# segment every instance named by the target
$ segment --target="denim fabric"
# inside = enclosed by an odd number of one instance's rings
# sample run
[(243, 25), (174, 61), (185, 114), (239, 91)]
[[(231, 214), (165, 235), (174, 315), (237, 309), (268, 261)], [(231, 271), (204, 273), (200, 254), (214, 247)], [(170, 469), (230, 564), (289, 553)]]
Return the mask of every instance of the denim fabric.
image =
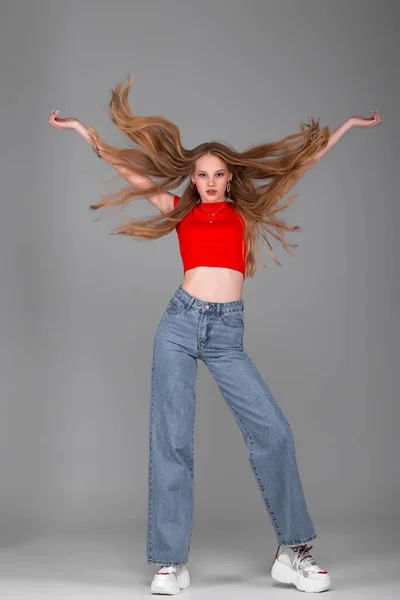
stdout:
[(192, 531), (194, 507), (194, 473), (193, 468), (195, 401), (195, 388), (197, 373), (197, 359), (201, 359), (210, 370), (241, 431), (247, 450), (247, 456), (257, 482), (278, 542), (282, 547), (309, 542), (317, 536), (308, 511), (296, 460), (294, 438), (288, 422), (253, 362), (243, 348), (244, 320), (244, 300), (220, 303), (199, 300), (179, 286), (168, 305), (155, 334), (151, 378), (150, 426), (149, 439), (147, 563), (182, 564), (188, 561)]

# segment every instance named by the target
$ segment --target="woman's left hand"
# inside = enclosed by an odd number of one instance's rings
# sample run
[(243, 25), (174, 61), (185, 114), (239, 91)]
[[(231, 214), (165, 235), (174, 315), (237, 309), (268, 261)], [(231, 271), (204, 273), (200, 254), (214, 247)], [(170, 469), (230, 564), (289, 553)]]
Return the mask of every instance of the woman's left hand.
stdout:
[(358, 117), (359, 116), (351, 117), (349, 120), (352, 128), (359, 127), (365, 128), (369, 128), (374, 127), (382, 123), (383, 123), (383, 119), (381, 115), (376, 111), (370, 111), (372, 116), (368, 118)]

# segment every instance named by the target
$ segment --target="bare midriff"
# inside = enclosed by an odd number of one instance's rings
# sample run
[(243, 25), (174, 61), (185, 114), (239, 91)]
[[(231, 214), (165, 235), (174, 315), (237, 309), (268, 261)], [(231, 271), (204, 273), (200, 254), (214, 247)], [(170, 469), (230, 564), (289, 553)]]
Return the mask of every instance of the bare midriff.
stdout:
[(227, 268), (199, 266), (185, 272), (183, 284), (181, 284), (183, 289), (193, 296), (203, 301), (218, 302), (230, 302), (242, 299), (242, 292), (244, 280), (243, 274), (239, 271)]

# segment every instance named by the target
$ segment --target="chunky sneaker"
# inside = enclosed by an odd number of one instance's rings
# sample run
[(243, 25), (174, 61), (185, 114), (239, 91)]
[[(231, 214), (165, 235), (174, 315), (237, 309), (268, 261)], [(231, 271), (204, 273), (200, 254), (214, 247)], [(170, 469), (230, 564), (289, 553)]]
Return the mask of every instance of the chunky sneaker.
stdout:
[(277, 581), (284, 583), (292, 583), (300, 590), (306, 592), (319, 592), (327, 590), (331, 584), (331, 578), (327, 571), (320, 569), (309, 552), (313, 546), (304, 544), (292, 547), (282, 547), (279, 545), (272, 565), (271, 576)]
[(156, 573), (151, 583), (151, 594), (165, 594), (174, 595), (179, 593), (181, 589), (185, 589), (189, 587), (190, 583), (189, 573), (184, 563), (180, 565), (163, 565)]

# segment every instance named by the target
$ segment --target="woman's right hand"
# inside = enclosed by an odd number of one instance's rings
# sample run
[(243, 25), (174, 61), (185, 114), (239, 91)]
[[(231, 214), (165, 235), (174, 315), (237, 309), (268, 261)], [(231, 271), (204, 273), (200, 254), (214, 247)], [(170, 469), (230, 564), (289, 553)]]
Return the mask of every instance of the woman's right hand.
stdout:
[(52, 111), (50, 115), (48, 120), (49, 124), (57, 129), (62, 130), (62, 129), (69, 130), (76, 130), (82, 125), (78, 119), (71, 117), (62, 118), (58, 116), (58, 111)]

